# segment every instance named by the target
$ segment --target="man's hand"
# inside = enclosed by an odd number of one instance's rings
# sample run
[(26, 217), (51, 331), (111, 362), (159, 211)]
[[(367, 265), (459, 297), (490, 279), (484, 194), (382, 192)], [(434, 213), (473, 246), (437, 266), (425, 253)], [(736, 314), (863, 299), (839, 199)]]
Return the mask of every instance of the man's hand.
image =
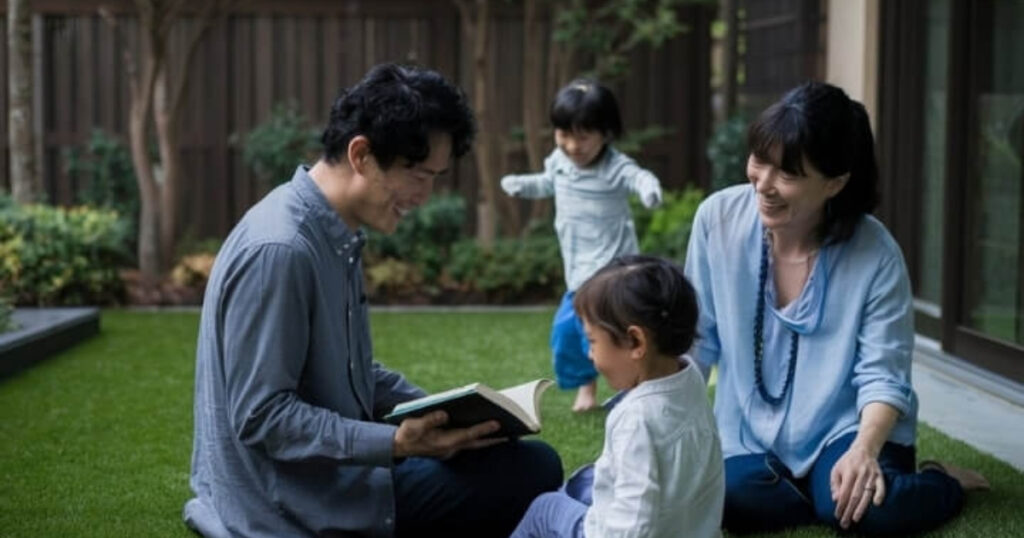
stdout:
[(414, 456), (421, 456), (445, 459), (450, 457), (460, 450), (486, 447), (505, 441), (505, 439), (482, 439), (482, 437), (499, 430), (498, 421), (488, 421), (467, 428), (449, 429), (440, 429), (448, 420), (447, 414), (441, 410), (418, 418), (410, 418), (402, 421), (395, 433), (393, 454), (395, 458)]

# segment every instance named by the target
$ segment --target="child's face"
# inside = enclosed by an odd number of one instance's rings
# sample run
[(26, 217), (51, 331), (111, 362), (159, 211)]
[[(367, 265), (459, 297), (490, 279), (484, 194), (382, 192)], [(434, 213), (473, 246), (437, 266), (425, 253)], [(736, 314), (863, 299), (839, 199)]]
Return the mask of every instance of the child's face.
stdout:
[(611, 387), (616, 390), (624, 390), (632, 388), (637, 385), (640, 375), (640, 362), (636, 354), (637, 348), (621, 345), (616, 343), (609, 332), (596, 325), (591, 324), (584, 318), (583, 323), (586, 337), (589, 343), (589, 355), (596, 368), (605, 378)]
[(580, 129), (566, 130), (555, 128), (555, 143), (573, 162), (577, 167), (584, 168), (590, 166), (599, 154), (605, 143), (605, 137), (601, 132), (594, 130), (586, 130)]

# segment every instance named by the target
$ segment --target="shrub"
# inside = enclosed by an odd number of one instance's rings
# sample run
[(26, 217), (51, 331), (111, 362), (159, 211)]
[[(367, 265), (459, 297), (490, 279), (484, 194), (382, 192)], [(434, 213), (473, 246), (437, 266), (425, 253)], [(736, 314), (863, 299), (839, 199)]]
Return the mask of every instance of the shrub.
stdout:
[(15, 329), (12, 317), (14, 307), (13, 302), (10, 298), (4, 295), (0, 294), (0, 333)]
[(172, 270), (170, 276), (172, 283), (178, 286), (187, 287), (204, 287), (209, 278), (215, 259), (215, 255), (203, 252), (183, 256)]
[(406, 298), (430, 292), (424, 286), (423, 277), (419, 268), (416, 264), (398, 260), (393, 258), (386, 258), (366, 268), (365, 275), (368, 293), (373, 297)]
[(728, 186), (746, 181), (746, 165), (748, 154), (746, 135), (748, 121), (741, 115), (737, 115), (730, 118), (718, 126), (708, 141), (707, 154), (712, 166), (711, 177), (711, 190), (715, 191)]
[(454, 245), (449, 276), (469, 290), (483, 293), (489, 300), (497, 302), (525, 302), (541, 299), (556, 298), (564, 292), (563, 268), (557, 239), (547, 223), (529, 230), (523, 239), (498, 239), (490, 251), (481, 247), (473, 240), (465, 240)]
[(82, 148), (64, 148), (65, 173), (76, 178), (79, 186), (77, 193), (77, 202), (83, 205), (114, 210), (122, 219), (128, 230), (126, 238), (126, 250), (134, 252), (135, 228), (138, 221), (139, 199), (137, 183), (129, 150), (117, 137), (95, 128)]
[(319, 146), (319, 131), (310, 127), (309, 122), (294, 103), (279, 103), (272, 108), (268, 118), (246, 134), (235, 133), (230, 138), (231, 144), (242, 147), (242, 160), (267, 187), (290, 181), (297, 165), (310, 160)]
[(423, 205), (401, 220), (395, 232), (389, 235), (373, 231), (369, 232), (366, 250), (367, 262), (371, 263), (388, 258), (393, 258), (419, 266), (424, 282), (435, 283), (440, 276), (454, 244), (463, 238), (466, 215), (465, 201), (461, 196), (454, 194), (442, 194), (432, 197)]
[(632, 201), (640, 248), (641, 252), (668, 257), (681, 263), (684, 261), (692, 224), (697, 208), (704, 197), (703, 191), (693, 187), (689, 187), (683, 191), (665, 191), (663, 203), (659, 208), (652, 210), (643, 209), (636, 200)]
[(129, 231), (126, 224), (114, 210), (79, 207), (67, 209), (41, 205), (18, 205), (6, 202), (0, 204), (0, 282), (17, 304), (56, 305), (71, 305), (114, 302), (120, 298), (122, 289), (116, 268), (130, 259), (125, 247)]

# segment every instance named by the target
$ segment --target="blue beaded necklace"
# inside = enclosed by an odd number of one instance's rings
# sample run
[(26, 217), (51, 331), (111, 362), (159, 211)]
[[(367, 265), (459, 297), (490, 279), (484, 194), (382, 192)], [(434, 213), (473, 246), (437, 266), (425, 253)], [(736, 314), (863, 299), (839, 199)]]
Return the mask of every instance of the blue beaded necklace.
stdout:
[(791, 344), (787, 375), (781, 393), (777, 396), (770, 394), (764, 382), (762, 369), (764, 344), (763, 336), (765, 292), (768, 268), (769, 245), (766, 234), (762, 240), (761, 259), (759, 279), (759, 292), (755, 312), (753, 340), (755, 379), (757, 388), (762, 399), (770, 405), (776, 406), (782, 402), (793, 381), (798, 350), (798, 334), (791, 330)]

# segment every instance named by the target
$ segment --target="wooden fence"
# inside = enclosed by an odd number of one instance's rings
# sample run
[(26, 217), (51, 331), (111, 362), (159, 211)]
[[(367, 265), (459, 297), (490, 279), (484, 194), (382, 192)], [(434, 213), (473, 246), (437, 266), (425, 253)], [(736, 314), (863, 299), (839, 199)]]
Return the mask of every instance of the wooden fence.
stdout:
[[(218, 21), (204, 37), (192, 65), (182, 129), (182, 152), (185, 176), (183, 232), (194, 237), (223, 236), (239, 217), (265, 190), (241, 162), (239, 149), (228, 144), (230, 135), (247, 131), (266, 118), (274, 103), (293, 102), (319, 126), (338, 90), (357, 81), (370, 66), (383, 61), (413, 62), (437, 69), (471, 91), (470, 52), (463, 44), (457, 11), (450, 0), (293, 0), (257, 2)], [(134, 19), (124, 0), (34, 1), (36, 121), (41, 138), (41, 171), (49, 201), (61, 204), (73, 203), (78, 184), (64, 172), (64, 148), (81, 145), (96, 127), (123, 136), (127, 129), (129, 94), (123, 51), (134, 48)], [(629, 79), (616, 86), (628, 129), (660, 124), (671, 129), (671, 134), (647, 145), (637, 159), (657, 173), (668, 187), (707, 183), (705, 148), (710, 119), (710, 25), (714, 8), (690, 5), (681, 12), (689, 31), (656, 50), (641, 50), (633, 54)], [(505, 132), (521, 125), (522, 17), (517, 4), (502, 4), (496, 15), (491, 51), (494, 113)], [(473, 159), (467, 158), (438, 188), (456, 190), (472, 200), (477, 196)], [(7, 113), (0, 116), (0, 165), (5, 186), (8, 181)], [(185, 18), (175, 29), (171, 45), (180, 51), (196, 22)], [(99, 5), (113, 5), (120, 30), (116, 32), (98, 16)], [(0, 24), (0, 72), (6, 73), (6, 24)], [(523, 171), (522, 151), (509, 154), (506, 167)], [(0, 87), (0, 108), (7, 110), (6, 79)], [(180, 61), (184, 51), (171, 55)]]

